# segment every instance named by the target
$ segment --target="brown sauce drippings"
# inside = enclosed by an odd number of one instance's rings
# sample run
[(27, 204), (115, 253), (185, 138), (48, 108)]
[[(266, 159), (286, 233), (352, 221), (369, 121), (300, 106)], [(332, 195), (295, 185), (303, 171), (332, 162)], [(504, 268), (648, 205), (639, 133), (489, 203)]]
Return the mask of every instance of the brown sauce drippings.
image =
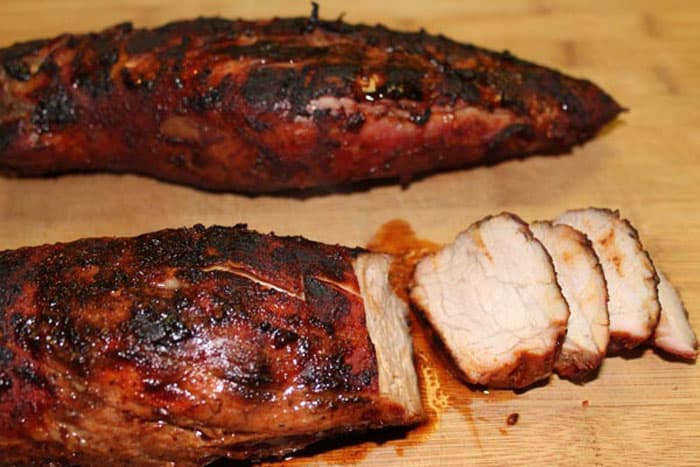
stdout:
[(395, 219), (383, 224), (368, 243), (367, 247), (370, 251), (392, 254), (395, 258), (388, 276), (395, 293), (408, 302), (408, 290), (416, 264), (426, 255), (436, 252), (441, 246), (431, 241), (417, 238), (411, 226), (406, 221)]

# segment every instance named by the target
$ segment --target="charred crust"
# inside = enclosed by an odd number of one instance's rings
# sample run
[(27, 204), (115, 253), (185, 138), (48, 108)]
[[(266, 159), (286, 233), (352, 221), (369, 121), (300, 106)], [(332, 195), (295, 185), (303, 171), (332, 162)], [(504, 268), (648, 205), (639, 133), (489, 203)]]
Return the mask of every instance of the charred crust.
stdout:
[(507, 126), (500, 131), (488, 142), (487, 147), (488, 150), (494, 152), (501, 150), (515, 139), (523, 139), (528, 140), (534, 138), (534, 130), (531, 125), (520, 123), (515, 123)]
[(244, 115), (245, 120), (248, 124), (255, 132), (260, 133), (266, 131), (271, 130), (273, 127), (264, 121), (253, 116), (248, 114)]
[(155, 88), (155, 83), (153, 80), (145, 78), (142, 76), (135, 77), (128, 69), (122, 68), (120, 73), (122, 82), (127, 89), (132, 90), (137, 90), (144, 91), (149, 94)]
[(334, 323), (349, 313), (350, 305), (348, 298), (334, 287), (315, 278), (306, 276), (304, 279), (304, 290), (315, 324), (323, 328), (329, 334), (334, 334)]
[(154, 30), (141, 29), (133, 31), (126, 40), (125, 47), (126, 52), (131, 55), (136, 55), (152, 51), (166, 44), (169, 38), (167, 34), (162, 34), (162, 28)]
[(326, 56), (329, 51), (329, 47), (322, 47), (303, 45), (294, 45), (271, 41), (259, 41), (255, 43), (247, 45), (233, 45), (222, 48), (215, 51), (216, 54), (229, 56), (234, 59), (251, 58), (263, 58), (269, 61), (275, 62), (299, 61), (314, 58), (320, 58)]
[(348, 131), (355, 132), (359, 131), (365, 123), (365, 117), (364, 113), (360, 112), (355, 112), (350, 115), (347, 120), (345, 127)]
[(277, 349), (285, 347), (297, 341), (300, 336), (295, 332), (288, 330), (280, 328), (276, 328), (271, 331), (271, 336), (273, 340), (273, 347)]
[(198, 94), (191, 96), (185, 96), (183, 99), (183, 104), (188, 107), (197, 112), (204, 112), (215, 108), (219, 108), (226, 95), (231, 85), (230, 79), (224, 79), (218, 86), (210, 87), (206, 90)]
[(264, 354), (259, 354), (257, 357), (245, 362), (238, 363), (231, 366), (224, 371), (223, 378), (228, 381), (240, 386), (251, 388), (261, 388), (273, 383), (275, 379), (270, 365), (266, 360)]
[(44, 388), (47, 384), (45, 377), (41, 375), (34, 369), (32, 365), (28, 363), (25, 363), (15, 368), (15, 375), (26, 383), (40, 388)]
[(139, 307), (132, 311), (132, 316), (127, 323), (128, 333), (135, 335), (137, 343), (152, 346), (159, 351), (166, 351), (182, 341), (191, 337), (192, 333), (181, 319), (180, 314), (177, 309), (172, 309), (168, 307), (160, 307), (156, 310), (143, 307)]
[(4, 370), (0, 370), (0, 393), (7, 390), (11, 389), (13, 385), (13, 381), (10, 375)]
[(32, 122), (41, 132), (50, 132), (53, 128), (75, 122), (77, 118), (76, 111), (76, 106), (72, 98), (61, 85), (49, 90), (40, 97), (32, 115)]
[(3, 63), (14, 60), (23, 58), (30, 55), (34, 54), (48, 44), (48, 40), (40, 39), (42, 40), (36, 40), (18, 43), (16, 43), (8, 48), (0, 51), (0, 59)]
[(15, 59), (9, 60), (3, 62), (3, 68), (7, 74), (7, 75), (16, 80), (21, 81), (27, 81), (31, 78), (31, 74), (29, 66), (23, 61), (19, 59)]
[(352, 374), (352, 367), (344, 362), (344, 356), (342, 353), (329, 356), (314, 355), (311, 360), (303, 369), (299, 375), (302, 382), (313, 392), (338, 391), (338, 390), (351, 391), (358, 390)]
[(10, 146), (14, 139), (17, 132), (18, 126), (18, 122), (14, 122), (10, 124), (0, 124), (0, 152)]
[(0, 366), (7, 367), (11, 363), (14, 358), (15, 355), (13, 351), (9, 348), (0, 346)]
[(409, 120), (413, 123), (420, 126), (427, 124), (429, 120), (431, 115), (431, 110), (428, 106), (422, 113), (418, 114), (410, 114)]
[(39, 71), (49, 76), (49, 77), (53, 77), (59, 73), (60, 69), (59, 65), (55, 61), (49, 57), (44, 60), (39, 67)]
[(440, 93), (436, 99), (436, 104), (447, 105), (453, 105), (459, 100), (471, 104), (475, 104), (481, 102), (481, 94), (475, 82), (477, 74), (473, 70), (467, 69), (466, 70), (446, 68), (443, 72), (444, 76), (441, 86)]

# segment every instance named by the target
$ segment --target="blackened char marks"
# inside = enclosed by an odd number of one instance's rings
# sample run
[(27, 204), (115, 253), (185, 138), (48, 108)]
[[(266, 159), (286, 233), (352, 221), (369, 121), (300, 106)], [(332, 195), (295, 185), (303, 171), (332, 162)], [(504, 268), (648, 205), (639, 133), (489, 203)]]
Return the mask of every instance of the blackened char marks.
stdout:
[(77, 117), (76, 112), (76, 105), (73, 99), (67, 91), (61, 85), (50, 88), (39, 97), (37, 104), (32, 115), (32, 123), (38, 127), (40, 131), (48, 132), (61, 126), (75, 121)]
[(243, 97), (255, 110), (271, 112), (277, 111), (281, 112), (288, 111), (292, 114), (306, 114), (305, 108), (310, 99), (312, 90), (305, 86), (303, 73), (299, 69), (290, 68), (261, 67), (251, 71), (242, 89)]
[(192, 109), (197, 112), (204, 112), (214, 109), (221, 110), (223, 100), (230, 92), (232, 85), (230, 78), (226, 77), (216, 86), (210, 86), (205, 90), (192, 96), (185, 96), (183, 100), (184, 105)]
[(312, 392), (337, 391), (354, 391), (358, 390), (352, 372), (352, 367), (345, 363), (344, 354), (339, 352), (338, 354), (327, 356), (316, 354), (308, 362), (299, 375), (301, 381), (310, 388)]
[[(253, 69), (242, 88), (243, 96), (250, 105), (255, 109), (262, 112), (289, 112), (290, 116), (299, 115), (308, 116), (307, 106), (312, 99), (323, 96), (331, 96), (340, 97), (344, 96), (355, 97), (355, 80), (360, 71), (360, 65), (353, 63), (351, 59), (351, 63), (339, 64), (330, 64), (322, 62), (317, 62), (293, 68), (285, 67), (265, 67)], [(397, 81), (394, 87), (387, 88), (386, 92), (394, 93), (407, 92), (409, 84), (402, 84)], [(413, 88), (409, 93), (416, 93)]]
[(346, 57), (347, 63), (321, 63), (311, 64), (304, 67), (303, 72), (306, 76), (305, 81), (310, 81), (310, 97), (314, 98), (328, 95), (337, 97), (348, 96), (352, 96), (355, 92), (355, 82), (357, 77), (361, 71), (361, 65), (360, 61), (361, 57), (357, 57), (358, 52), (355, 50), (342, 51), (342, 56)]
[(239, 32), (241, 26), (245, 22), (237, 21), (233, 21), (216, 17), (200, 17), (191, 21), (187, 20), (171, 22), (154, 30), (156, 33), (168, 36), (175, 36), (177, 37), (188, 36), (192, 37), (197, 36), (212, 39), (221, 35), (228, 38), (235, 37)]
[(0, 61), (4, 64), (11, 61), (25, 58), (26, 56), (34, 54), (48, 44), (49, 40), (34, 40), (32, 41), (17, 43), (5, 49), (0, 50)]
[(0, 396), (1, 398), (3, 392), (11, 389), (13, 385), (13, 381), (11, 377), (7, 372), (7, 371), (3, 369), (1, 370), (0, 371)]
[(534, 130), (530, 125), (518, 123), (514, 123), (504, 128), (494, 137), (488, 142), (488, 150), (493, 153), (497, 153), (506, 149), (508, 144), (513, 142), (512, 139), (520, 138), (523, 139), (531, 139), (534, 135)]
[(15, 59), (13, 60), (7, 60), (3, 62), (3, 68), (8, 75), (12, 78), (19, 81), (27, 81), (31, 78), (31, 74), (29, 66), (27, 63), (19, 59)]
[(402, 99), (406, 99), (414, 101), (421, 101), (423, 98), (422, 84), (424, 72), (420, 70), (402, 67), (392, 67), (387, 70), (386, 75), (386, 84), (379, 89), (379, 94), (386, 97), (397, 100)]
[(290, 43), (267, 41), (262, 40), (253, 44), (243, 45), (228, 45), (220, 49), (215, 49), (213, 52), (217, 54), (229, 56), (234, 59), (253, 58), (264, 59), (268, 62), (281, 62), (298, 61), (313, 58), (318, 58), (326, 56), (329, 52), (328, 47), (322, 46), (300, 45)]
[(303, 286), (301, 279), (302, 275), (314, 275), (340, 281), (352, 275), (351, 259), (360, 251), (336, 246), (321, 245), (298, 237), (275, 237), (250, 231), (241, 226), (235, 228), (215, 227), (208, 228), (202, 240), (208, 250), (217, 252), (212, 256), (206, 256), (208, 265), (223, 261), (230, 261), (259, 277), (293, 293), (301, 293)]
[(14, 358), (14, 353), (11, 349), (4, 347), (0, 346), (0, 398), (3, 391), (11, 389), (13, 382), (10, 373), (11, 364)]
[(30, 352), (35, 356), (49, 357), (71, 367), (78, 374), (82, 374), (86, 364), (89, 360), (89, 353), (91, 337), (95, 334), (90, 327), (73, 319), (70, 313), (59, 310), (47, 310), (37, 316), (31, 317), (19, 317), (14, 320), (14, 336), (18, 344), (24, 349)]
[(125, 47), (126, 53), (134, 55), (154, 51), (158, 48), (166, 44), (170, 38), (170, 35), (166, 34), (162, 27), (155, 30), (151, 30), (141, 29), (133, 31), (126, 40)]
[(348, 131), (355, 132), (360, 130), (364, 124), (366, 119), (364, 113), (360, 112), (355, 112), (350, 115), (347, 119), (345, 127)]
[(15, 354), (12, 350), (6, 347), (0, 346), (0, 366), (1, 366), (6, 368), (13, 359)]
[(41, 374), (37, 371), (31, 363), (24, 363), (24, 364), (17, 366), (14, 371), (17, 376), (27, 384), (35, 386), (39, 388), (43, 388), (46, 386), (47, 382), (46, 378)]
[(348, 298), (335, 287), (328, 284), (313, 277), (304, 277), (304, 290), (310, 313), (310, 323), (323, 329), (327, 334), (332, 335), (335, 333), (334, 325), (346, 316), (350, 311), (350, 302)]
[(441, 84), (441, 89), (436, 102), (443, 105), (454, 105), (459, 99), (467, 103), (474, 104), (480, 101), (481, 95), (477, 86), (475, 83), (477, 74), (469, 69), (456, 69), (444, 68), (444, 79)]
[(172, 229), (159, 232), (155, 234), (147, 234), (134, 238), (133, 247), (136, 260), (142, 267), (156, 268), (164, 266), (173, 267), (194, 267), (202, 264), (207, 242), (200, 241), (201, 232), (196, 227), (192, 229)]
[(171, 303), (155, 301), (151, 307), (146, 304), (138, 304), (132, 312), (132, 317), (125, 323), (127, 327), (125, 334), (133, 334), (137, 344), (144, 345), (152, 348), (159, 352), (168, 352), (179, 343), (193, 335), (191, 331), (183, 320), (180, 312), (177, 307), (167, 306)]
[[(18, 129), (18, 121), (10, 124), (6, 124), (0, 123), (0, 151), (2, 151), (10, 146), (10, 145), (14, 139)], [(0, 154), (0, 160), (2, 157)]]
[(4, 326), (5, 313), (22, 291), (22, 281), (28, 275), (26, 269), (32, 255), (32, 250), (27, 248), (11, 251), (10, 250), (0, 251), (0, 343), (6, 334)]

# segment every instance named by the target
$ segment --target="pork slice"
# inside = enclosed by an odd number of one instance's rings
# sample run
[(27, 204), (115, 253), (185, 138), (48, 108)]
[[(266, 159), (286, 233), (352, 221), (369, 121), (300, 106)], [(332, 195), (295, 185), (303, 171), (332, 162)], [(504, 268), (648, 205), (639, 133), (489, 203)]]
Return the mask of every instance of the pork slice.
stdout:
[(658, 280), (654, 266), (648, 254), (643, 248), (637, 232), (628, 220), (621, 218), (618, 211), (599, 208), (588, 208), (568, 211), (556, 219), (555, 223), (569, 225), (582, 232), (590, 239), (601, 264), (608, 287), (609, 300), (608, 305), (610, 324), (610, 338), (609, 351), (615, 352), (624, 348), (629, 349), (635, 348), (650, 338), (658, 322), (660, 309), (657, 291)]
[(562, 345), (562, 349), (554, 367), (556, 372), (562, 376), (573, 379), (582, 379), (598, 368), (604, 358), (609, 340), (609, 322), (607, 306), (607, 289), (602, 269), (589, 240), (580, 232), (565, 224), (556, 225), (546, 222), (533, 222), (530, 227), (535, 236), (544, 246), (552, 258), (560, 287), (570, 309), (567, 333)]
[(359, 285), (364, 304), (367, 329), (376, 354), (380, 396), (395, 403), (405, 411), (406, 420), (416, 419), (422, 416), (422, 408), (416, 372), (413, 361), (413, 345), (407, 321), (408, 315), (408, 305), (395, 294), (388, 280), (391, 261), (390, 255), (366, 253), (358, 256), (354, 263), (354, 269)]
[(457, 236), (455, 241), (419, 262), (415, 272), (411, 296), (439, 337), (453, 360), (463, 379), (469, 383), (501, 388), (523, 388), (549, 376), (565, 333), (569, 313), (567, 304), (559, 289), (551, 259), (539, 241), (534, 238), (526, 223), (508, 212), (476, 222)]
[(671, 354), (689, 360), (696, 360), (698, 353), (698, 343), (697, 338), (690, 324), (687, 311), (678, 292), (662, 272), (657, 268), (657, 274), (659, 278), (658, 291), (661, 310), (659, 321), (653, 336), (653, 346)]

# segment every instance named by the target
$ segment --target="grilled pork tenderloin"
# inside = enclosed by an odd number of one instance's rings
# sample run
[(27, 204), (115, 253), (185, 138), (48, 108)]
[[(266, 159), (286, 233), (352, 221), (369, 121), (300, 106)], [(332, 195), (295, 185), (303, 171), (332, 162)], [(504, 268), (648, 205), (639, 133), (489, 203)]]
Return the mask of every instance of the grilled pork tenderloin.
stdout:
[(461, 375), (468, 383), (501, 388), (520, 388), (528, 386), (550, 375), (566, 331), (569, 309), (556, 281), (555, 272), (550, 258), (540, 242), (535, 239), (525, 223), (512, 214), (505, 213), (479, 221), (457, 236), (456, 240), (439, 251), (422, 259), (416, 267), (411, 296), (445, 346)]
[(135, 29), (127, 22), (94, 34), (64, 34), (55, 38), (19, 43), (0, 50), (0, 170), (26, 176), (84, 171), (134, 172), (212, 190), (263, 192), (342, 184), (373, 179), (409, 179), (416, 174), (534, 154), (561, 153), (587, 140), (623, 110), (612, 98), (589, 81), (573, 78), (515, 57), (508, 52), (498, 53), (425, 33), (394, 32), (382, 26), (349, 25), (340, 20), (326, 21), (313, 17), (251, 21), (210, 18), (174, 22), (155, 29)]
[(232, 228), (216, 227), (166, 230), (130, 238), (100, 238), (0, 252), (0, 459), (7, 464), (46, 463), (132, 465), (201, 465), (220, 457), (244, 459), (286, 455), (324, 437), (346, 431), (416, 423), (423, 418), (406, 318), (407, 308), (387, 284), (390, 257), (361, 250), (320, 244), (299, 238), (257, 234), (240, 225)]

